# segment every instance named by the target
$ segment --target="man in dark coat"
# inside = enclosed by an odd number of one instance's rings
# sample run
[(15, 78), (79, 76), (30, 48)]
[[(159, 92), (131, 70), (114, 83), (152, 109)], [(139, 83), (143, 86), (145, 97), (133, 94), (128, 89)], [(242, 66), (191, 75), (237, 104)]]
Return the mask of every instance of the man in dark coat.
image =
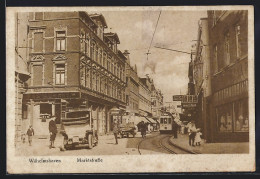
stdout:
[(33, 130), (32, 125), (30, 125), (28, 130), (27, 131), (28, 138), (29, 146), (33, 145), (32, 144), (32, 137), (34, 134), (34, 128)]
[(177, 138), (178, 124), (173, 120), (172, 126), (174, 138)]
[(56, 136), (57, 132), (57, 128), (56, 123), (53, 119), (49, 122), (49, 126), (50, 138), (50, 148), (54, 148), (54, 143)]
[(119, 130), (119, 128), (117, 122), (114, 122), (113, 127), (113, 131), (116, 143), (114, 144), (118, 144), (118, 135), (117, 137)]
[(143, 122), (145, 121), (142, 121), (140, 125), (142, 138), (145, 138), (146, 136), (147, 125)]

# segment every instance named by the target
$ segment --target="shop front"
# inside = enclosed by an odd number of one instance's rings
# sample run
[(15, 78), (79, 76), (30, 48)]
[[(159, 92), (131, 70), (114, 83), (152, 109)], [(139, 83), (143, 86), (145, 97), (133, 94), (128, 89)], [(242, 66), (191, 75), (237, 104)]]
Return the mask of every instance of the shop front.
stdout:
[(214, 123), (215, 128), (213, 137), (215, 142), (249, 142), (249, 116), (248, 93), (248, 79), (238, 83), (221, 90), (214, 94), (214, 102), (215, 100), (214, 113), (215, 118)]

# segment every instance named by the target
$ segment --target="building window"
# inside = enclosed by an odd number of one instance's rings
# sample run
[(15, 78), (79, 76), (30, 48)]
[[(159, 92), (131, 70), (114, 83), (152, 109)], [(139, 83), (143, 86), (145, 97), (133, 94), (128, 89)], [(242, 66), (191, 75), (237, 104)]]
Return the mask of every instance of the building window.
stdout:
[(85, 52), (89, 57), (89, 45), (90, 47), (89, 42), (90, 44), (89, 36), (88, 38), (86, 34), (85, 39), (86, 37), (85, 44)]
[(84, 64), (81, 64), (81, 71), (80, 69), (81, 75), (81, 86), (84, 86), (85, 88), (86, 84), (86, 78), (85, 71), (86, 73), (85, 66)]
[(95, 61), (98, 62), (98, 49), (99, 49), (97, 45), (96, 44), (95, 53)]
[(105, 52), (103, 55), (103, 67), (106, 68), (107, 68), (107, 54)]
[(110, 55), (107, 61), (107, 70), (110, 71), (110, 64), (111, 58)]
[(101, 66), (102, 64), (102, 56), (103, 52), (102, 54), (102, 48), (99, 48), (99, 57), (98, 62)]
[(32, 76), (33, 85), (35, 86), (39, 86), (42, 85), (43, 77), (43, 65), (33, 65), (32, 67), (33, 71)]
[(65, 51), (66, 47), (66, 32), (64, 31), (57, 31), (56, 34), (56, 50), (59, 51)]
[(213, 16), (212, 14), (213, 17), (212, 26), (213, 28), (216, 24), (217, 20), (216, 14), (216, 11), (212, 11)]
[(240, 37), (240, 25), (236, 25), (235, 29), (236, 37), (236, 54), (237, 58), (240, 58), (241, 54), (241, 50)]
[(34, 52), (43, 52), (43, 32), (35, 32), (34, 35)]
[(228, 31), (225, 35), (224, 41), (225, 39), (224, 47), (225, 61), (225, 65), (229, 65), (230, 63), (230, 38), (229, 40), (230, 37)]
[(96, 91), (100, 92), (100, 79), (98, 74), (97, 73), (96, 80)]
[(55, 74), (55, 84), (58, 85), (64, 85), (65, 83), (65, 64), (58, 64), (56, 65)]
[(90, 88), (90, 80), (91, 82), (90, 70), (87, 66), (86, 68), (86, 74), (85, 72), (86, 78), (85, 77), (86, 81), (86, 87)]
[(96, 90), (96, 74), (93, 70), (92, 75), (92, 90)]
[(214, 46), (213, 57), (213, 61), (214, 69), (214, 73), (218, 72), (218, 49), (217, 45)]
[(90, 52), (90, 56), (92, 60), (94, 60), (95, 48), (95, 44), (93, 43), (91, 43)]
[(85, 53), (85, 33), (83, 32), (81, 33), (80, 42), (80, 48), (81, 46), (80, 51), (83, 53)]
[(115, 63), (111, 62), (111, 73), (114, 74), (114, 64)]

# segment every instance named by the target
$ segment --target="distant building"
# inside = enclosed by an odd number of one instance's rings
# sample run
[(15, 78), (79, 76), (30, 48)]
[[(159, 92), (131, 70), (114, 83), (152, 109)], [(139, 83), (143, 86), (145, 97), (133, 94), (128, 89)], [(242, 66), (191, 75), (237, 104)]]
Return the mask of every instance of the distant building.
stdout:
[(151, 99), (152, 85), (151, 87), (152, 82), (150, 78), (148, 77), (144, 77), (146, 78), (139, 78), (139, 114), (142, 116), (152, 116)]
[(155, 87), (154, 83), (152, 83), (152, 88), (151, 101), (152, 115), (154, 119), (158, 120), (162, 113), (162, 110), (161, 110), (163, 106), (163, 95), (160, 90)]
[(209, 111), (210, 111), (209, 106), (209, 101), (211, 94), (211, 81), (210, 74), (211, 76), (210, 67), (209, 42), (208, 18), (201, 18), (199, 21), (198, 33), (195, 53), (194, 55), (193, 66), (194, 90), (194, 94), (198, 96), (198, 101), (197, 105), (195, 109), (195, 114), (193, 118), (195, 120), (197, 128), (201, 128), (203, 132), (205, 138), (208, 140), (209, 129), (208, 126), (208, 120), (210, 116)]
[(92, 115), (94, 128), (99, 134), (103, 134), (112, 130), (113, 117), (110, 113), (110, 108), (116, 108), (124, 110), (126, 106), (125, 99), (125, 89), (126, 85), (125, 68), (126, 59), (116, 47), (120, 42), (116, 33), (104, 33), (104, 29), (108, 27), (105, 19), (102, 14), (89, 14), (86, 12), (81, 11), (79, 12), (39, 12), (29, 13), (29, 24), (28, 43), (31, 48), (29, 51), (29, 69), (32, 76), (28, 83), (27, 91), (23, 101), (25, 117), (29, 119), (35, 130), (36, 135), (48, 135), (48, 122), (51, 116), (57, 116), (56, 124), (60, 125), (62, 121), (73, 118), (79, 120), (86, 115), (83, 110), (90, 110)]
[(139, 78), (137, 73), (137, 69), (136, 64), (133, 68), (130, 64), (130, 59), (129, 54), (130, 54), (126, 49), (124, 53), (123, 53), (127, 58), (126, 65), (125, 69), (126, 67), (126, 116), (129, 121), (133, 122), (138, 119), (135, 117), (138, 116), (139, 112)]

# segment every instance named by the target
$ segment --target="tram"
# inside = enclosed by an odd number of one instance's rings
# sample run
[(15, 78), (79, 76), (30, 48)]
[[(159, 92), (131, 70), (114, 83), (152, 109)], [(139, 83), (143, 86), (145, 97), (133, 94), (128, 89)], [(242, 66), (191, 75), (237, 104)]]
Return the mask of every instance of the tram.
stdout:
[(169, 113), (164, 113), (164, 114), (160, 116), (160, 127), (159, 131), (160, 129), (160, 134), (164, 133), (168, 133), (172, 132), (172, 128), (173, 116)]

